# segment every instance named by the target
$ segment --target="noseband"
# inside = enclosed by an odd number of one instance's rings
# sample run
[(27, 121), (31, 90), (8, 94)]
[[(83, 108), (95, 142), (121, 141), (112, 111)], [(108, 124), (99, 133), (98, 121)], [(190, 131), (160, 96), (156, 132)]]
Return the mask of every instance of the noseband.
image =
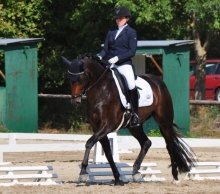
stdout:
[[(94, 83), (90, 86), (87, 88), (86, 89), (84, 84), (83, 93), (76, 95), (72, 95), (73, 100), (75, 98), (76, 98), (80, 97), (85, 96), (87, 91), (91, 89), (94, 85), (98, 83), (101, 78), (103, 77), (106, 72), (107, 72), (108, 68), (106, 68), (104, 72), (102, 74), (95, 82), (96, 83)], [(88, 81), (89, 83), (89, 81), (86, 71), (81, 72), (77, 73), (73, 73), (68, 70), (68, 73), (74, 76), (84, 75), (82, 74), (84, 74)]]

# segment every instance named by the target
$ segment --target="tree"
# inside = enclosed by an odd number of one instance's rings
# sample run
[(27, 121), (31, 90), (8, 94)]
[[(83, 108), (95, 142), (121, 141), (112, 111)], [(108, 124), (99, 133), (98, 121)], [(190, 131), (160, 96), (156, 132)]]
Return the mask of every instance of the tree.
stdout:
[[(195, 41), (194, 48), (195, 54), (195, 58), (197, 62), (196, 67), (195, 97), (195, 99), (205, 99), (205, 67), (207, 55), (210, 46), (210, 42), (214, 39), (218, 39), (219, 35), (220, 27), (220, 0), (214, 0), (211, 1), (207, 0), (153, 0), (155, 1), (150, 0), (146, 1), (142, 0), (137, 1), (127, 0), (119, 0), (117, 4), (124, 4), (129, 6), (133, 11), (135, 15), (136, 22), (144, 27), (148, 26), (150, 30), (155, 37), (151, 35), (151, 39), (191, 39), (191, 37)], [(192, 36), (190, 36), (189, 32), (190, 26), (192, 30)]]
[(185, 7), (186, 13), (188, 13), (191, 17), (192, 21), (191, 25), (192, 31), (192, 36), (195, 42), (194, 46), (196, 63), (196, 69), (195, 74), (196, 72), (195, 93), (195, 99), (200, 100), (204, 100), (205, 98), (205, 73), (206, 75), (205, 68), (207, 55), (210, 45), (211, 39), (216, 38), (216, 36), (219, 36), (220, 24), (220, 1), (218, 0), (211, 0), (213, 1), (205, 0), (200, 0), (198, 3), (198, 0), (192, 0), (186, 2)]
[(16, 3), (12, 0), (4, 0), (0, 6), (0, 37), (3, 38), (24, 38), (34, 36), (34, 37), (38, 37), (42, 36), (44, 32), (43, 30), (43, 26), (41, 20), (42, 16), (41, 15), (42, 10), (43, 12), (42, 0), (37, 1), (33, 0), (25, 1), (17, 1)]
[[(219, 28), (219, 0), (208, 1), (208, 0), (170, 0), (83, 0), (24, 0), (26, 1), (18, 0), (0, 0), (0, 37), (7, 38), (43, 37), (46, 40), (40, 44), (39, 57), (39, 92), (60, 93), (68, 92), (67, 85), (68, 83), (65, 72), (65, 67), (62, 63), (60, 56), (64, 55), (71, 60), (86, 52), (91, 52), (96, 53), (100, 52), (101, 45), (104, 41), (108, 29), (116, 25), (113, 16), (114, 9), (121, 5), (127, 6), (131, 9), (132, 15), (132, 21), (131, 26), (137, 30), (138, 38), (140, 40), (191, 39), (190, 26), (190, 22), (195, 35), (197, 34), (199, 38), (194, 37), (198, 49), (200, 45), (205, 51), (207, 56), (208, 46), (214, 37), (217, 41), (217, 31)], [(209, 44), (205, 44), (206, 40), (205, 35), (209, 33)], [(201, 86), (205, 84), (200, 79), (197, 79)], [(218, 46), (213, 52), (219, 52)], [(201, 67), (198, 65), (198, 74)], [(194, 54), (199, 56), (203, 54)], [(196, 53), (204, 53), (198, 52), (199, 48)], [(192, 24), (192, 17), (194, 19)]]

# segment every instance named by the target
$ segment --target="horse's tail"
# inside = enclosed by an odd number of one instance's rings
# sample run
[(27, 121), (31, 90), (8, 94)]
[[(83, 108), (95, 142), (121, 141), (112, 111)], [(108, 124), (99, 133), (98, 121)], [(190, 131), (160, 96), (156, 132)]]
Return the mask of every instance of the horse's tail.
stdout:
[(173, 155), (178, 168), (178, 171), (181, 173), (185, 172), (189, 172), (191, 167), (195, 167), (196, 165), (196, 159), (195, 154), (193, 151), (183, 139), (182, 140), (180, 136), (178, 133), (175, 129), (176, 127), (177, 129), (179, 128), (174, 122), (173, 124), (173, 128), (174, 146), (174, 151)]

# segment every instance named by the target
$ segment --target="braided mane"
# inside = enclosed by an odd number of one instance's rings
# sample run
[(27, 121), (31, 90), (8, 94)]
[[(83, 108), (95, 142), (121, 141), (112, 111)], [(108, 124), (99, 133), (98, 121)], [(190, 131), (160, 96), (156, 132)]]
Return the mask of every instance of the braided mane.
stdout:
[(80, 60), (86, 58), (88, 58), (96, 61), (105, 68), (106, 68), (106, 64), (102, 61), (100, 59), (96, 54), (90, 53), (86, 53), (84, 54), (80, 54), (77, 58)]

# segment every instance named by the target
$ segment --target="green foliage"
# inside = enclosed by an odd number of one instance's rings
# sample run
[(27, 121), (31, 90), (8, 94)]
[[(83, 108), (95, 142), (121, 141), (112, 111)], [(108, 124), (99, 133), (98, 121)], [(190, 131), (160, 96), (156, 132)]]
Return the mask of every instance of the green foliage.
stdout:
[(210, 113), (209, 111), (210, 117), (211, 118), (216, 118), (217, 116), (220, 112), (220, 106), (216, 105), (210, 107)]
[(41, 19), (41, 12), (43, 11), (42, 0), (34, 1), (36, 0), (24, 1), (18, 1), (15, 3), (14, 1), (8, 0), (10, 1), (5, 1), (5, 3), (0, 5), (0, 37), (5, 38), (11, 38), (15, 37), (16, 38), (27, 37), (31, 36), (38, 37), (43, 35), (43, 31)]
[(152, 131), (151, 129), (149, 133), (147, 133), (147, 136), (154, 137), (162, 137), (162, 136), (159, 130), (155, 129), (152, 129)]
[(220, 112), (220, 107), (218, 105), (204, 106), (206, 105), (198, 107), (194, 107), (191, 109), (191, 113), (190, 114), (195, 118), (201, 118), (201, 112), (203, 112), (203, 113), (205, 117), (205, 118), (209, 119), (213, 119), (217, 117), (217, 116)]
[[(64, 56), (70, 60), (74, 59), (80, 54), (88, 52), (99, 53), (101, 49), (101, 45), (104, 41), (107, 31), (116, 25), (113, 14), (115, 8), (121, 5), (125, 5), (129, 7), (132, 13), (131, 24), (137, 31), (139, 40), (155, 40), (178, 39), (191, 39), (190, 25), (192, 12), (198, 14), (198, 28), (209, 31), (219, 29), (220, 11), (219, 1), (215, 0), (211, 1), (203, 0), (199, 3), (195, 0), (147, 0), (86, 0), (83, 1), (79, 0), (25, 0), (26, 1), (18, 0), (1, 0), (0, 7), (0, 37), (5, 38), (43, 37), (46, 40), (39, 44), (39, 58), (38, 63), (39, 77), (38, 81), (39, 93), (69, 93), (69, 84), (66, 78), (66, 67), (62, 62), (60, 56)], [(219, 43), (212, 47), (214, 52), (210, 51), (212, 57), (216, 57), (220, 55)], [(219, 34), (217, 33), (211, 36), (215, 39), (214, 44), (219, 38)]]
[(211, 32), (215, 31), (216, 29), (220, 29), (220, 1), (218, 0), (214, 0), (210, 1), (206, 0), (201, 0), (199, 4), (197, 0), (192, 0), (190, 1), (186, 1), (185, 7), (186, 13), (190, 15), (195, 14), (197, 19), (197, 22), (195, 27), (202, 32), (210, 33)]
[(193, 134), (189, 132), (187, 132), (184, 136), (184, 138), (201, 138), (202, 136), (202, 134)]
[(82, 101), (82, 105), (77, 107), (76, 107), (70, 103), (70, 99), (48, 99), (40, 98), (39, 101), (39, 128), (42, 129), (57, 129), (63, 131), (74, 133), (78, 133), (85, 124), (84, 110), (85, 106), (85, 101)]
[(220, 133), (216, 132), (213, 132), (213, 129), (215, 129), (213, 122), (218, 118), (217, 115), (219, 114), (220, 108), (218, 105), (210, 106), (205, 105), (203, 106), (193, 106), (191, 107), (190, 116), (190, 129), (191, 129), (190, 133), (191, 137), (211, 137), (214, 135), (215, 137), (220, 136)]
[(10, 133), (11, 131), (1, 125), (0, 126), (0, 133)]

